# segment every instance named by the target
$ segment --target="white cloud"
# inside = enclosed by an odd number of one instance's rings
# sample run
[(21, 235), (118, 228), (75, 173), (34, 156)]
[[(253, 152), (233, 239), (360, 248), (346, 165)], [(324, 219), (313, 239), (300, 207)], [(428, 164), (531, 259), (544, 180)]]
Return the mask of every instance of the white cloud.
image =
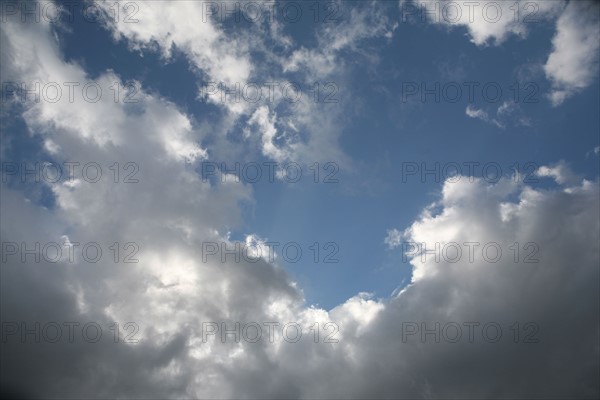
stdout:
[[(479, 46), (490, 45), (500, 45), (511, 35), (526, 37), (530, 24), (538, 24), (544, 19), (553, 17), (564, 5), (564, 1), (549, 1), (531, 2), (524, 0), (519, 0), (510, 2), (489, 0), (474, 2), (468, 1), (432, 0), (425, 1), (401, 2), (400, 6), (405, 18), (409, 16), (417, 17), (420, 21), (425, 18), (432, 23), (445, 25), (449, 27), (460, 26), (466, 27), (473, 43)], [(415, 13), (415, 5), (420, 6), (420, 11)]]
[[(546, 77), (552, 82), (552, 91), (548, 96), (555, 107), (569, 97), (587, 87), (594, 81), (598, 74), (598, 57), (600, 45), (600, 32), (598, 14), (598, 5), (590, 1), (546, 1), (532, 2), (524, 0), (509, 2), (485, 1), (475, 2), (443, 0), (430, 0), (416, 2), (401, 2), (400, 7), (404, 15), (449, 27), (460, 26), (466, 27), (472, 42), (479, 46), (500, 45), (511, 35), (526, 38), (529, 29), (539, 26), (542, 22), (558, 18), (556, 24), (556, 33), (552, 41), (553, 49), (543, 67)], [(421, 11), (415, 13), (417, 3)]]
[(494, 118), (490, 118), (487, 112), (481, 109), (478, 109), (471, 105), (468, 105), (465, 111), (465, 114), (471, 118), (479, 119), (485, 122), (489, 122), (494, 124), (495, 125), (500, 128), (504, 128), (504, 124), (503, 126), (498, 120)]
[[(170, 57), (173, 45), (185, 52), (196, 67), (207, 72), (212, 81), (228, 83), (243, 83), (247, 81), (252, 71), (252, 66), (244, 43), (232, 37), (226, 37), (222, 31), (207, 14), (205, 9), (209, 3), (192, 1), (186, 1), (178, 3), (174, 6), (165, 1), (155, 1), (147, 3), (140, 3), (135, 14), (136, 23), (129, 23), (126, 18), (106, 18), (116, 39), (126, 38), (134, 48), (141, 49), (157, 45), (165, 57)], [(112, 15), (114, 7), (118, 7), (124, 12), (128, 10), (127, 1), (114, 2), (102, 1), (98, 3), (108, 15)]]
[(504, 129), (508, 126), (531, 126), (532, 123), (528, 117), (524, 116), (518, 103), (505, 101), (496, 109), (496, 117), (491, 117), (485, 110), (477, 108), (471, 105), (468, 105), (465, 111), (466, 115), (472, 118), (478, 119), (492, 124), (499, 128)]
[(517, 106), (518, 105), (514, 102), (505, 102), (498, 108), (497, 113), (499, 115), (511, 114)]
[(468, 105), (465, 111), (466, 115), (467, 115), (472, 118), (477, 118), (486, 121), (489, 119), (488, 113), (480, 109), (475, 108), (474, 106)]
[(387, 235), (385, 239), (384, 238), (384, 243), (387, 244), (389, 249), (392, 249), (399, 246), (401, 243), (402, 237), (402, 233), (396, 229), (394, 228), (395, 229), (391, 229), (387, 230)]
[(561, 161), (556, 164), (551, 166), (542, 166), (535, 171), (535, 174), (540, 177), (550, 177), (554, 179), (558, 184), (565, 185), (579, 185), (583, 179), (581, 177), (573, 173), (566, 163), (563, 161)]
[(289, 58), (282, 60), (284, 71), (301, 71), (307, 75), (307, 82), (311, 82), (315, 79), (324, 79), (344, 69), (343, 61), (339, 54), (343, 51), (357, 51), (358, 44), (372, 38), (383, 37), (390, 39), (399, 25), (391, 21), (386, 14), (386, 10), (377, 2), (365, 2), (359, 6), (352, 8), (345, 6), (343, 2), (339, 2), (339, 7), (344, 7), (344, 11), (348, 11), (342, 20), (333, 24), (323, 24), (324, 28), (317, 35), (319, 46), (314, 49), (308, 49), (304, 47), (294, 51)]
[(269, 107), (263, 106), (256, 110), (249, 120), (248, 123), (250, 127), (257, 126), (259, 130), (259, 134), (261, 138), (262, 150), (264, 155), (278, 162), (288, 161), (291, 155), (290, 152), (277, 146), (274, 142), (278, 135), (275, 125), (275, 119), (273, 115), (269, 115)]
[(552, 41), (553, 49), (544, 66), (545, 75), (552, 82), (553, 90), (550, 96), (553, 105), (559, 105), (568, 97), (590, 85), (596, 78), (598, 74), (598, 61), (600, 45), (600, 28), (598, 15), (599, 11), (598, 4), (586, 1), (571, 1), (567, 6), (557, 21), (556, 26), (556, 33)]
[[(280, 89), (291, 82), (282, 75), (271, 76), (274, 62), (281, 67), (290, 60), (304, 60), (300, 53), (316, 54), (314, 61), (323, 62), (320, 50), (306, 49), (294, 50), (294, 44), (289, 37), (274, 36), (283, 29), (276, 17), (271, 22), (257, 23), (247, 30), (236, 29), (235, 25), (227, 32), (218, 20), (223, 16), (211, 17), (207, 9), (219, 3), (199, 1), (184, 1), (175, 5), (169, 2), (155, 1), (149, 3), (140, 3), (139, 10), (135, 15), (138, 23), (110, 22), (107, 27), (116, 39), (125, 39), (132, 49), (143, 51), (159, 50), (168, 60), (174, 47), (180, 50), (193, 66), (194, 72), (202, 76), (202, 82), (221, 83), (232, 90), (237, 86), (242, 93), (246, 84), (261, 85), (267, 82), (277, 83), (273, 98), (265, 92), (259, 102), (222, 100), (220, 95), (204, 96), (204, 100), (216, 105), (227, 113), (223, 118), (221, 138), (217, 138), (213, 152), (225, 157), (231, 157), (231, 147), (225, 137), (241, 123), (244, 127), (246, 136), (257, 126), (260, 130), (257, 140), (247, 142), (256, 145), (259, 152), (275, 161), (293, 160), (310, 164), (323, 161), (334, 161), (341, 167), (348, 167), (347, 157), (337, 143), (342, 131), (342, 103), (324, 104), (322, 98), (316, 103), (311, 92), (313, 84), (323, 77), (321, 68), (309, 69), (304, 82), (292, 82), (300, 87), (302, 92), (299, 100), (293, 103), (284, 97)], [(337, 29), (324, 29), (322, 44), (326, 43), (336, 51), (349, 46), (360, 39), (373, 36), (372, 26), (368, 25), (366, 13), (353, 13), (353, 21), (345, 29), (351, 36), (341, 34)], [(284, 120), (301, 130), (301, 134), (293, 134), (279, 130), (275, 123), (279, 120)], [(282, 45), (283, 55), (270, 48), (268, 44), (272, 39)], [(115, 6), (114, 2), (104, 1), (100, 3), (109, 16)], [(262, 53), (264, 60), (258, 61), (250, 56), (250, 49)], [(247, 157), (250, 153), (244, 148), (235, 155)], [(338, 62), (332, 52), (331, 66)], [(284, 138), (283, 143), (275, 143), (274, 138)], [(122, 7), (129, 2), (123, 1), (118, 3)], [(199, 98), (204, 95), (199, 87)], [(283, 67), (283, 75), (289, 70)], [(328, 74), (338, 67), (328, 70)], [(207, 156), (203, 153), (195, 156)], [(339, 100), (337, 92), (334, 97)]]

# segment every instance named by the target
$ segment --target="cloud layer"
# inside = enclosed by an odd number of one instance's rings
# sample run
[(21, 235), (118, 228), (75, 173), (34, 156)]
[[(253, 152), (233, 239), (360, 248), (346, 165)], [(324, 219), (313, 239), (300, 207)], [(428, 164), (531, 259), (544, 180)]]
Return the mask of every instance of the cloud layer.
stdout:
[[(308, 306), (301, 289), (277, 262), (235, 260), (230, 252), (222, 263), (220, 253), (204, 262), (205, 242), (235, 245), (226, 233), (243, 223), (243, 208), (254, 201), (253, 189), (244, 183), (203, 181), (197, 173), (198, 164), (214, 154), (206, 139), (210, 134), (175, 104), (140, 87), (139, 103), (131, 104), (105, 96), (96, 102), (58, 100), (7, 105), (21, 113), (31, 141), (40, 140), (45, 156), (58, 162), (91, 160), (104, 167), (136, 162), (138, 183), (115, 183), (110, 172), (94, 184), (85, 181), (45, 183), (56, 203), (50, 208), (3, 183), (1, 198), (3, 243), (65, 243), (65, 251), (75, 243), (98, 243), (106, 252), (98, 263), (89, 263), (76, 249), (74, 261), (64, 252), (59, 262), (24, 263), (17, 255), (2, 261), (2, 322), (24, 322), (30, 330), (38, 322), (97, 322), (105, 333), (96, 344), (80, 340), (36, 343), (30, 334), (24, 344), (17, 333), (2, 343), (2, 386), (34, 397), (87, 398), (126, 397), (155, 398), (465, 398), (502, 398), (531, 396), (598, 397), (598, 348), (600, 207), (599, 183), (580, 179), (563, 163), (541, 168), (537, 176), (556, 180), (546, 190), (506, 179), (492, 185), (477, 179), (443, 183), (437, 202), (428, 207), (405, 229), (391, 229), (385, 243), (402, 252), (401, 242), (424, 244), (430, 251), (438, 244), (481, 242), (471, 259), (466, 252), (454, 263), (427, 253), (409, 252), (413, 281), (396, 296), (381, 300), (362, 292), (330, 310)], [(198, 69), (217, 81), (249, 80), (255, 68), (244, 46), (234, 48), (219, 27), (183, 18), (198, 13), (196, 3), (187, 3), (169, 15), (154, 1), (140, 18), (151, 23), (111, 28), (114, 35), (142, 51), (154, 42), (167, 57), (173, 45), (183, 50)], [(7, 81), (84, 82), (92, 79), (82, 66), (64, 59), (49, 23), (20, 23), (18, 16), (2, 24), (2, 74)], [(297, 145), (291, 139), (284, 148), (275, 144), (279, 114), (267, 105), (224, 111), (247, 117), (248, 130), (260, 130), (259, 148), (243, 141), (241, 151), (258, 151), (275, 161), (304, 157), (338, 140), (332, 117), (314, 104), (301, 103), (292, 125), (323, 128), (326, 134)], [(297, 323), (305, 329), (296, 343), (275, 333), (274, 340), (220, 340), (217, 334), (205, 340), (209, 322), (232, 328), (237, 323)], [(376, 35), (384, 36), (392, 29), (375, 14), (355, 14), (346, 34), (322, 33), (333, 37), (327, 50), (293, 53), (325, 60), (314, 74), (329, 74), (326, 61), (367, 35), (365, 21), (381, 21)], [(121, 336), (130, 333), (123, 323), (136, 322), (138, 343), (115, 343), (109, 327), (113, 320), (121, 323)], [(124, 84), (116, 72), (108, 71), (93, 80), (108, 94), (113, 83)], [(137, 243), (136, 263), (121, 263), (126, 243)], [(504, 251), (495, 263), (480, 247), (493, 242)], [(476, 42), (503, 34), (476, 29)], [(123, 252), (117, 263), (110, 248), (116, 241)], [(483, 327), (502, 327), (500, 338)], [(452, 334), (457, 324), (462, 331), (459, 340)], [(531, 244), (536, 262), (527, 262)], [(314, 327), (317, 323), (320, 330), (316, 344)]]

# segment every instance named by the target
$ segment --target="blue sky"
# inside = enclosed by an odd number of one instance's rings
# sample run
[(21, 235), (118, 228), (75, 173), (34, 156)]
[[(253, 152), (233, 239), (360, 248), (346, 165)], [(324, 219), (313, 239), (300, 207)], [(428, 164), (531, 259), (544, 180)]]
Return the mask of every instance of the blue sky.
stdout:
[[(492, 23), (476, 11), (474, 20), (449, 23), (420, 18), (422, 7), (446, 7), (445, 1), (318, 1), (319, 21), (315, 21), (313, 2), (280, 2), (278, 10), (299, 6), (304, 14), (293, 23), (278, 13), (272, 21), (249, 22), (217, 14), (202, 22), (206, 8), (193, 2), (119, 2), (120, 19), (89, 22), (78, 7), (70, 14), (68, 1), (55, 2), (64, 8), (62, 22), (20, 20), (18, 11), (3, 8), (2, 99), (2, 140), (4, 215), (44, 215), (39, 224), (26, 229), (3, 223), (3, 237), (26, 237), (28, 230), (100, 241), (136, 241), (145, 270), (128, 273), (81, 272), (68, 287), (73, 308), (146, 321), (145, 339), (155, 345), (190, 321), (178, 314), (196, 309), (216, 310), (214, 315), (233, 319), (235, 304), (251, 304), (267, 314), (289, 307), (297, 318), (318, 311), (346, 322), (360, 350), (360, 329), (382, 332), (373, 315), (414, 315), (445, 315), (438, 304), (416, 310), (418, 301), (433, 302), (438, 294), (458, 290), (472, 278), (472, 297), (456, 304), (456, 315), (507, 315), (493, 303), (474, 311), (464, 304), (477, 304), (485, 286), (483, 272), (448, 269), (405, 257), (400, 244), (391, 240), (395, 231), (405, 241), (447, 242), (454, 240), (521, 240), (537, 242), (548, 255), (559, 252), (547, 267), (565, 271), (568, 257), (580, 260), (592, 280), (596, 275), (597, 247), (571, 253), (563, 248), (579, 237), (596, 238), (600, 139), (598, 60), (598, 6), (587, 1), (513, 2), (523, 12), (536, 10), (536, 22), (514, 19), (512, 3), (501, 2), (502, 19)], [(63, 162), (67, 160), (95, 161), (107, 168), (114, 162), (136, 162), (142, 182), (134, 188), (102, 182), (83, 187), (25, 181), (5, 171), (7, 163)], [(277, 249), (277, 260), (264, 266), (197, 265), (201, 243), (218, 240), (229, 245), (251, 239), (298, 243), (304, 254), (298, 263), (286, 262)], [(21, 102), (7, 83), (61, 82), (99, 82), (105, 97), (99, 102)], [(293, 163), (302, 170), (302, 179), (292, 184), (279, 177), (270, 182), (264, 173), (260, 182), (220, 183), (218, 174), (203, 181), (203, 167), (224, 163), (230, 171), (235, 164)], [(279, 96), (273, 101), (220, 101), (218, 96), (201, 97), (208, 82), (221, 82), (231, 87), (274, 82), (281, 86), (292, 82), (302, 89), (302, 100), (294, 104)], [(243, 376), (229, 392), (203, 391), (186, 378), (164, 395), (234, 396), (245, 389)], [(540, 290), (554, 281), (544, 276), (525, 278), (515, 271), (515, 276), (485, 275), (501, 282), (497, 288), (521, 300), (526, 293), (504, 283), (533, 278)], [(160, 314), (137, 315), (128, 306), (160, 302), (176, 317), (167, 329)], [(135, 103), (111, 102), (111, 84), (136, 86)], [(452, 394), (453, 386), (428, 376), (417, 393)], [(460, 182), (444, 182), (447, 176), (419, 175), (422, 168), (443, 170), (460, 164)], [(296, 393), (299, 397), (341, 395), (325, 383)], [(96, 280), (109, 287), (132, 290), (112, 300), (93, 287)], [(186, 287), (152, 298), (155, 283)], [(275, 386), (246, 392), (259, 397), (283, 395)], [(222, 286), (230, 288), (226, 297), (195, 298)], [(399, 390), (383, 376), (381, 397)], [(552, 237), (549, 233), (566, 222), (575, 231)], [(483, 166), (500, 167), (502, 177), (484, 175)], [(543, 297), (530, 307), (573, 297), (567, 292), (553, 300)], [(504, 211), (519, 214), (519, 223), (506, 222)], [(112, 10), (110, 1), (93, 4), (108, 14)], [(319, 262), (313, 262), (312, 244), (320, 246)], [(592, 300), (598, 293), (585, 286), (579, 289)], [(335, 249), (335, 263), (324, 263), (322, 258)], [(123, 18), (134, 9), (137, 22), (125, 23)], [(357, 393), (364, 396), (375, 387), (364, 384)], [(551, 327), (552, 316), (534, 314)], [(334, 11), (336, 21), (322, 22), (329, 11)], [(525, 392), (547, 393), (537, 387), (522, 387)], [(314, 164), (319, 168), (319, 183), (313, 182)], [(491, 222), (498, 208), (503, 213), (501, 221)], [(330, 89), (335, 102), (323, 102)], [(336, 182), (321, 182), (331, 172)], [(373, 363), (388, 367), (384, 356)], [(314, 83), (319, 87), (319, 102), (315, 101)], [(40, 283), (32, 275), (29, 290)], [(527, 176), (513, 176), (517, 167)], [(567, 384), (557, 392), (571, 393)], [(491, 100), (498, 86), (503, 92)]]

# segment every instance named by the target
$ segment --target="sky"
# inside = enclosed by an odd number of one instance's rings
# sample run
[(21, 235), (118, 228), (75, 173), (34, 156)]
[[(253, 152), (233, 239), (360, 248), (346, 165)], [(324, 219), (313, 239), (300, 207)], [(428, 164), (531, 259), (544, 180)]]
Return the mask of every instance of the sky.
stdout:
[(196, 1), (4, 1), (0, 10), (1, 156), (0, 382), (4, 393), (29, 398), (597, 398), (600, 394), (600, 280), (599, 105), (600, 6), (593, 1)]

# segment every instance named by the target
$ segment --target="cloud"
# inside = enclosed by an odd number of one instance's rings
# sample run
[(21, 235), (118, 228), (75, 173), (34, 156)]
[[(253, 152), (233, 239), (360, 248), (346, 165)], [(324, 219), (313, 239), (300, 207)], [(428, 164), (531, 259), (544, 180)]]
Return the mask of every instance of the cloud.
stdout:
[(385, 239), (384, 238), (384, 243), (387, 244), (389, 249), (392, 249), (399, 246), (401, 244), (402, 234), (401, 232), (396, 229), (389, 229), (391, 230), (387, 230), (387, 235)]
[(520, 107), (517, 103), (505, 101), (497, 108), (495, 117), (491, 117), (485, 110), (477, 108), (471, 105), (468, 105), (464, 113), (471, 118), (479, 119), (492, 124), (499, 128), (504, 129), (508, 126), (512, 125), (515, 126), (531, 126), (531, 122), (529, 118), (523, 115)]
[(498, 120), (494, 118), (490, 118), (487, 112), (481, 109), (478, 109), (473, 106), (469, 105), (468, 105), (465, 111), (466, 115), (470, 117), (471, 118), (479, 119), (485, 122), (493, 123), (495, 125), (500, 128), (504, 128), (504, 127)]
[[(94, 104), (80, 100), (21, 104), (23, 121), (34, 139), (52, 140), (45, 155), (59, 162), (70, 160), (94, 161), (105, 167), (132, 161), (139, 165), (138, 184), (114, 183), (112, 174), (106, 174), (96, 183), (45, 183), (57, 202), (51, 208), (32, 200), (23, 192), (2, 183), (0, 203), (2, 216), (1, 235), (4, 242), (25, 243), (99, 243), (107, 251), (98, 263), (89, 263), (78, 252), (75, 261), (24, 263), (16, 256), (2, 263), (2, 322), (23, 321), (30, 330), (36, 322), (98, 322), (106, 332), (98, 343), (21, 341), (18, 336), (2, 344), (2, 385), (37, 397), (236, 398), (399, 398), (465, 396), (496, 398), (516, 395), (598, 397), (598, 278), (600, 202), (597, 182), (563, 180), (568, 167), (541, 169), (558, 181), (558, 189), (537, 189), (505, 179), (494, 185), (467, 179), (443, 184), (436, 215), (425, 212), (404, 230), (404, 238), (435, 249), (435, 243), (496, 242), (507, 252), (500, 262), (490, 263), (480, 251), (455, 263), (412, 256), (413, 282), (392, 299), (376, 299), (362, 292), (330, 310), (310, 307), (303, 300), (302, 291), (277, 262), (235, 260), (234, 243), (225, 232), (243, 225), (243, 205), (253, 201), (252, 189), (241, 183), (202, 182), (195, 168), (212, 150), (203, 140), (206, 134), (176, 105), (140, 87), (140, 102), (133, 106), (106, 97)], [(2, 25), (3, 66), (12, 80), (51, 82), (86, 82), (90, 78), (79, 64), (64, 61), (48, 23), (20, 24), (17, 17)], [(236, 322), (297, 322), (305, 329), (299, 342), (273, 341), (203, 341), (206, 321), (235, 326)], [(403, 341), (403, 328), (408, 321), (433, 330), (436, 322), (479, 323), (475, 342), (469, 343), (467, 329), (460, 343), (432, 340), (437, 334), (411, 335)], [(137, 344), (114, 343), (111, 321), (137, 323)], [(109, 245), (136, 242), (138, 263), (115, 263)], [(516, 241), (523, 256), (529, 255), (521, 245), (535, 242), (540, 263), (515, 262), (510, 248)], [(501, 342), (490, 343), (482, 338), (480, 327), (489, 322), (499, 323), (505, 332)], [(520, 335), (532, 333), (523, 324), (536, 323), (538, 343), (514, 342), (514, 322)], [(321, 115), (310, 119), (304, 111), (294, 126), (335, 123)], [(257, 126), (270, 129), (278, 121), (266, 109), (256, 116)], [(96, 79), (103, 88), (120, 79), (109, 70)], [(223, 244), (215, 256), (205, 262), (204, 244)], [(243, 242), (262, 247), (266, 242), (254, 233)], [(397, 244), (399, 229), (389, 231), (388, 244)], [(167, 41), (136, 27), (135, 35)], [(275, 140), (271, 130), (265, 138)], [(121, 335), (129, 333), (121, 324)]]
[(548, 95), (554, 106), (562, 104), (567, 98), (589, 86), (598, 75), (598, 60), (600, 37), (598, 14), (598, 5), (590, 1), (555, 1), (529, 2), (524, 0), (512, 2), (483, 1), (479, 2), (465, 2), (428, 0), (419, 2), (401, 2), (400, 6), (403, 18), (419, 18), (424, 21), (449, 27), (465, 26), (472, 42), (478, 46), (501, 45), (511, 34), (525, 39), (530, 28), (538, 26), (543, 22), (556, 19), (556, 32), (552, 42), (552, 50), (543, 66), (545, 76), (552, 84), (552, 92)]
[[(276, 85), (272, 96), (265, 93), (258, 101), (221, 101), (221, 96), (206, 96), (206, 87), (199, 87), (199, 99), (215, 105), (224, 111), (222, 129), (218, 130), (221, 137), (215, 139), (213, 154), (229, 158), (249, 156), (246, 149), (232, 156), (231, 144), (226, 138), (237, 134), (234, 130), (243, 127), (246, 138), (252, 138), (251, 132), (259, 128), (258, 139), (245, 142), (256, 146), (252, 150), (274, 161), (296, 161), (310, 165), (315, 162), (334, 161), (342, 168), (351, 168), (348, 159), (337, 142), (343, 131), (343, 103), (339, 101), (339, 70), (332, 76), (328, 74), (335, 86), (335, 103), (323, 103), (323, 98), (313, 101), (313, 84), (323, 78), (318, 69), (307, 69), (303, 82), (291, 81), (287, 75), (288, 69), (282, 66), (288, 59), (301, 58), (291, 38), (279, 35), (283, 29), (278, 18), (266, 18), (268, 4), (262, 4), (262, 18), (247, 29), (239, 29), (244, 24), (232, 24), (225, 29), (224, 14), (212, 14), (212, 9), (217, 6), (219, 13), (224, 13), (224, 6), (214, 2), (184, 2), (175, 6), (168, 2), (154, 1), (150, 3), (140, 3), (136, 16), (137, 23), (109, 20), (106, 27), (116, 40), (125, 40), (133, 51), (160, 51), (165, 59), (169, 58), (174, 47), (180, 50), (192, 65), (192, 70), (205, 82), (219, 83), (233, 91), (243, 92), (248, 85), (262, 85), (270, 81)], [(371, 27), (363, 19), (368, 18), (359, 13), (356, 17), (362, 24), (348, 24), (347, 31), (352, 33), (351, 37), (340, 35), (337, 29), (324, 29), (322, 44), (335, 39), (330, 45), (337, 50), (347, 47), (364, 37), (371, 37)], [(299, 132), (284, 132), (276, 121), (283, 121), (296, 127)], [(107, 14), (111, 15), (114, 3), (103, 1), (98, 3)], [(282, 88), (292, 85), (297, 89), (288, 90), (290, 98), (299, 94), (299, 99), (292, 101), (284, 96)], [(299, 51), (317, 54), (317, 50), (303, 48)], [(322, 89), (324, 96), (331, 93), (330, 87)], [(276, 41), (280, 46), (270, 47), (271, 41)], [(123, 8), (129, 3), (124, 1), (117, 4)], [(334, 55), (330, 62), (338, 64)], [(251, 50), (260, 57), (253, 57)]]
[(261, 140), (263, 154), (268, 157), (279, 162), (286, 162), (292, 158), (292, 152), (294, 145), (288, 142), (287, 145), (279, 147), (274, 143), (278, 135), (277, 129), (275, 126), (275, 116), (269, 116), (269, 111), (268, 107), (264, 106), (257, 109), (248, 121), (249, 127), (257, 126)]
[[(132, 23), (126, 18), (105, 18), (116, 39), (127, 39), (129, 44), (134, 48), (140, 50), (154, 46), (158, 48), (166, 58), (170, 57), (172, 48), (175, 46), (185, 53), (198, 69), (206, 71), (211, 80), (228, 84), (246, 82), (252, 72), (252, 64), (249, 58), (248, 49), (243, 42), (231, 36), (226, 37), (222, 30), (214, 22), (207, 10), (211, 4), (203, 2), (182, 2), (173, 7), (167, 1), (154, 1), (150, 3), (144, 3), (137, 6), (135, 15), (136, 23)], [(108, 15), (115, 10), (110, 8), (117, 6), (121, 9), (128, 10), (127, 2), (117, 2), (116, 5), (107, 1), (102, 1), (97, 3)]]
[[(399, 23), (394, 23), (386, 14), (387, 10), (377, 2), (363, 2), (365, 3), (353, 8), (344, 6), (348, 12), (341, 21), (334, 24), (323, 24), (323, 29), (317, 33), (318, 46), (314, 49), (301, 48), (293, 52), (290, 57), (282, 61), (284, 71), (301, 71), (306, 75), (309, 82), (313, 79), (325, 79), (344, 69), (342, 54), (346, 51), (358, 53), (358, 45), (369, 39), (384, 37), (390, 40)], [(344, 4), (339, 2), (338, 7)]]
[[(106, 95), (94, 104), (77, 97), (71, 104), (66, 97), (56, 102), (41, 101), (10, 105), (16, 110), (23, 106), (23, 120), (32, 134), (52, 141), (51, 159), (59, 164), (66, 161), (97, 162), (105, 172), (97, 183), (78, 181), (77, 186), (66, 181), (46, 184), (56, 202), (51, 210), (3, 184), (1, 195), (3, 242), (28, 243), (67, 242), (60, 262), (22, 263), (19, 257), (2, 263), (2, 322), (19, 321), (32, 328), (36, 322), (97, 322), (105, 332), (99, 343), (74, 342), (2, 344), (2, 386), (11, 385), (36, 396), (107, 397), (122, 396), (163, 397), (185, 397), (194, 391), (226, 395), (220, 388), (225, 382), (213, 377), (229, 360), (230, 349), (210, 352), (211, 367), (203, 367), (202, 350), (208, 345), (199, 343), (202, 321), (237, 320), (277, 321), (277, 309), (302, 302), (301, 294), (280, 267), (263, 262), (235, 263), (230, 255), (224, 264), (215, 259), (203, 264), (202, 244), (206, 242), (226, 243), (230, 250), (235, 245), (221, 233), (242, 223), (242, 203), (253, 202), (250, 188), (238, 183), (204, 183), (193, 169), (206, 157), (201, 143), (204, 135), (186, 114), (169, 101), (141, 90), (135, 107)], [(63, 61), (48, 23), (20, 24), (17, 18), (2, 24), (2, 46), (12, 51), (2, 64), (10, 74), (9, 80), (28, 82), (87, 82), (91, 79), (79, 65)], [(78, 250), (73, 261), (65, 260), (66, 249), (76, 243), (98, 243), (105, 252), (98, 263), (85, 262)], [(121, 322), (121, 335), (126, 335), (123, 324), (128, 321), (137, 323), (139, 345), (114, 344), (109, 327), (112, 321)], [(137, 164), (136, 183), (114, 182), (111, 167), (117, 161), (121, 167), (130, 162)], [(118, 247), (133, 243), (137, 263), (114, 262), (109, 249), (116, 242)], [(108, 71), (95, 80), (106, 94), (114, 82), (123, 84), (117, 75)], [(124, 258), (131, 248), (119, 248)], [(47, 360), (31, 366), (31, 359)], [(7, 137), (19, 134), (9, 130)]]
[(549, 177), (554, 179), (558, 184), (565, 185), (576, 185), (583, 181), (581, 177), (573, 173), (566, 163), (563, 161), (561, 161), (556, 164), (551, 166), (542, 166), (536, 170), (535, 174), (540, 177)]
[(468, 105), (465, 111), (466, 115), (467, 115), (472, 118), (477, 118), (486, 121), (489, 119), (488, 113), (480, 109), (478, 109), (470, 105)]
[(552, 82), (553, 90), (549, 96), (554, 106), (559, 105), (567, 98), (587, 87), (594, 81), (598, 74), (598, 61), (600, 45), (600, 28), (598, 16), (599, 8), (597, 3), (586, 1), (571, 1), (557, 20), (556, 27), (556, 33), (552, 41), (553, 49), (544, 66), (546, 77)]
[[(598, 354), (597, 335), (598, 292), (597, 288), (599, 247), (596, 242), (599, 232), (598, 207), (599, 203), (598, 182), (584, 182), (578, 185), (554, 190), (538, 190), (505, 179), (492, 186), (478, 180), (471, 182), (462, 180), (454, 183), (445, 182), (439, 202), (440, 212), (434, 216), (425, 214), (405, 230), (406, 241), (424, 244), (429, 252), (424, 259), (421, 253), (412, 256), (413, 273), (412, 284), (403, 290), (380, 315), (377, 340), (383, 340), (397, 361), (381, 361), (380, 366), (391, 362), (393, 366), (384, 387), (391, 384), (393, 374), (400, 382), (409, 374), (417, 397), (446, 397), (448, 393), (458, 394), (465, 393), (478, 398), (494, 398), (534, 392), (543, 397), (555, 390), (576, 397), (594, 396), (597, 391)], [(418, 338), (412, 341), (412, 345), (396, 341), (394, 346), (391, 332), (401, 331), (402, 322), (427, 320), (429, 330), (437, 320), (443, 325), (451, 321), (493, 321), (506, 325), (510, 321), (533, 321), (539, 325), (539, 341), (516, 348), (509, 344), (513, 337), (492, 346), (434, 344), (433, 339), (424, 343)], [(464, 244), (462, 257), (457, 262), (448, 262), (443, 256), (437, 262), (434, 253), (436, 243), (443, 245), (466, 242), (497, 243), (503, 250), (502, 261), (486, 262), (483, 252), (476, 250), (471, 263)], [(536, 244), (538, 263), (515, 262), (510, 247), (516, 242), (521, 246), (530, 241)], [(589, 317), (586, 327), (579, 325), (580, 317), (571, 315), (576, 308)], [(403, 397), (406, 392), (406, 382), (397, 384), (398, 397)], [(574, 366), (578, 372), (555, 368), (558, 364)], [(585, 358), (580, 364), (574, 353)], [(465, 370), (470, 371), (469, 378), (464, 378)], [(557, 320), (563, 328), (557, 328)]]
[[(506, 41), (511, 34), (523, 38), (527, 35), (529, 24), (537, 24), (543, 19), (551, 18), (557, 14), (564, 5), (564, 1), (547, 1), (534, 3), (522, 0), (512, 2), (482, 1), (476, 2), (441, 0), (426, 0), (428, 1), (401, 2), (400, 6), (403, 18), (411, 17), (450, 27), (461, 26), (466, 28), (472, 42), (478, 46), (485, 46), (490, 44), (499, 45)], [(417, 6), (419, 11), (415, 12)]]

